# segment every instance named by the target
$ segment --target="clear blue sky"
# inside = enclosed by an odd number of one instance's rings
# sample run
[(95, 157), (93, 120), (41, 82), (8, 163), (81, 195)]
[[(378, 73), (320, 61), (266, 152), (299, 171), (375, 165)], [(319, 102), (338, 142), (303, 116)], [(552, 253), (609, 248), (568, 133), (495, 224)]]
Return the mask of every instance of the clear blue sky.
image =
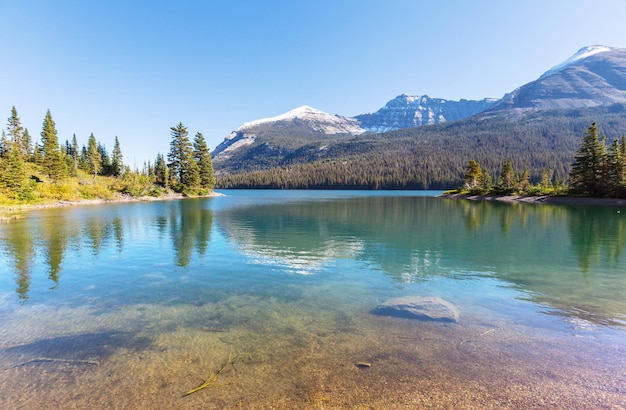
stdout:
[(499, 97), (534, 79), (584, 46), (598, 44), (626, 48), (626, 0), (315, 0), (252, 0), (152, 1), (114, 0), (0, 0), (0, 118), (4, 127), (13, 105), (31, 134), (38, 142), (45, 113), (50, 108), (62, 142), (76, 134), (80, 145), (85, 144), (91, 131), (111, 152), (115, 135), (119, 138), (125, 162), (134, 167), (169, 151), (170, 127), (180, 122), (187, 126), (191, 137), (200, 130), (212, 149), (243, 122), (278, 115), (303, 104), (331, 113), (349, 116), (376, 111), (389, 100), (402, 93), (451, 99)]

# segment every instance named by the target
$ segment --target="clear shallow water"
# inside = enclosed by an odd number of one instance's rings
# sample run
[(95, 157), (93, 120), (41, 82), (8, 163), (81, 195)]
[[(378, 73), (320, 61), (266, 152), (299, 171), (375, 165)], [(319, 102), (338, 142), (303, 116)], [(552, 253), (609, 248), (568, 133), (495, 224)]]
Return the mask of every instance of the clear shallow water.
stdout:
[[(615, 207), (485, 203), (434, 198), (438, 191), (228, 191), (224, 197), (143, 203), (128, 203), (31, 211), (23, 219), (0, 225), (0, 356), (1, 408), (77, 407), (160, 408), (387, 408), (412, 406), (525, 408), (532, 407), (614, 408), (626, 404), (626, 216)], [(460, 307), (460, 323), (427, 322), (372, 315), (369, 311), (388, 298), (409, 295), (438, 296)], [(182, 395), (205, 381), (227, 364), (213, 385), (188, 396)]]

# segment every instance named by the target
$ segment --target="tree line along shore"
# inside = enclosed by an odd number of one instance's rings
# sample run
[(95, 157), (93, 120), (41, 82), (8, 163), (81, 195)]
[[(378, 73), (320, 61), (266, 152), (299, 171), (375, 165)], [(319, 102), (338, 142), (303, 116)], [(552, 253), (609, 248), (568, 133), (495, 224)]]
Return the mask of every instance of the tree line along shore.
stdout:
[[(472, 159), (468, 162), (463, 179), (463, 184), (460, 188), (447, 192), (448, 196), (460, 196), (487, 199), (500, 197), (504, 200), (514, 197), (537, 197), (536, 202), (546, 202), (551, 197), (561, 197), (605, 199), (610, 198), (619, 200), (626, 197), (626, 139), (623, 135), (621, 139), (615, 138), (608, 147), (606, 136), (599, 136), (597, 125), (594, 121), (588, 128), (574, 157), (568, 181), (553, 181), (553, 173), (551, 169), (543, 170), (540, 181), (535, 184), (531, 184), (527, 168), (520, 173), (515, 170), (510, 159), (504, 160), (500, 173), (495, 181), (487, 171), (483, 170), (478, 162)], [(594, 201), (608, 203), (609, 201)]]
[[(61, 144), (50, 111), (46, 112), (42, 127), (40, 141), (34, 141), (28, 130), (22, 126), (17, 109), (13, 107), (0, 141), (0, 206), (63, 204), (94, 201), (128, 200), (210, 195), (216, 186), (216, 178), (209, 149), (202, 133), (197, 132), (191, 141), (187, 128), (181, 123), (170, 128), (171, 140), (168, 155), (157, 154), (154, 164), (148, 163), (139, 171), (124, 165), (121, 145), (117, 137), (111, 154), (91, 133), (85, 145), (80, 146), (75, 135)], [(595, 121), (587, 129), (574, 159), (567, 179), (555, 180), (553, 169), (543, 169), (540, 180), (532, 183), (527, 169), (518, 172), (510, 159), (504, 159), (499, 173), (493, 177), (475, 160), (468, 161), (460, 188), (447, 192), (448, 196), (482, 198), (498, 196), (536, 197), (540, 198), (559, 197), (626, 198), (626, 142), (623, 136), (607, 144), (606, 136), (600, 136)], [(302, 179), (276, 186), (266, 186), (260, 182), (249, 188), (278, 188), (282, 189), (317, 188)], [(397, 189), (411, 187), (397, 184), (403, 181), (386, 181), (382, 179), (373, 186), (348, 186), (352, 188)], [(217, 186), (225, 189), (232, 174), (218, 177)], [(347, 168), (343, 174), (344, 181), (356, 180)], [(291, 176), (300, 175), (294, 171)]]
[(210, 152), (205, 139), (199, 131), (191, 141), (187, 128), (181, 123), (170, 128), (171, 137), (170, 150), (167, 155), (157, 154), (154, 164), (145, 164), (143, 170), (133, 170), (123, 163), (123, 156), (120, 142), (116, 136), (113, 149), (110, 154), (92, 133), (87, 140), (87, 144), (80, 147), (75, 133), (72, 139), (60, 144), (55, 124), (50, 111), (46, 112), (42, 127), (40, 141), (34, 141), (27, 128), (22, 127), (16, 108), (12, 107), (11, 113), (0, 139), (0, 206), (9, 206), (111, 200), (120, 200), (210, 195), (215, 187), (215, 177)]

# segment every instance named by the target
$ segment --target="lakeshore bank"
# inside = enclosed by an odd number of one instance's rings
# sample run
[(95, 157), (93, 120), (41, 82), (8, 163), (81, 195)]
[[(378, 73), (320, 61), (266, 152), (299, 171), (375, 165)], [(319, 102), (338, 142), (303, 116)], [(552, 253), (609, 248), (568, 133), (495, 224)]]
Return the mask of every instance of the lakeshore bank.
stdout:
[(450, 194), (443, 194), (438, 197), (446, 199), (461, 199), (477, 201), (491, 201), (515, 203), (518, 202), (523, 203), (546, 204), (586, 205), (626, 205), (626, 199), (622, 198), (601, 198), (583, 197), (561, 196), (551, 196), (547, 195), (541, 196), (500, 195), (472, 195)]
[[(121, 195), (108, 199), (99, 198), (97, 199), (88, 199), (69, 201), (57, 201), (35, 204), (0, 205), (0, 222), (5, 222), (21, 218), (21, 212), (39, 209), (56, 208), (77, 206), (107, 204), (131, 202), (144, 202), (155, 201), (178, 200), (186, 198), (195, 198), (193, 197), (186, 197), (181, 194), (169, 194), (156, 197), (148, 196), (136, 197)], [(197, 198), (202, 198), (223, 196), (223, 194), (212, 191), (210, 194)]]

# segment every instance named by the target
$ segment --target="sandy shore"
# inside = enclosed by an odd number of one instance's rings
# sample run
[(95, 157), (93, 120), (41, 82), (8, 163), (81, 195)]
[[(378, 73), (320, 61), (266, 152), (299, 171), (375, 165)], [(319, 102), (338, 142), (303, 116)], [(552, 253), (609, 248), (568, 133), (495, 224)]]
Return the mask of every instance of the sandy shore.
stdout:
[(449, 194), (442, 194), (440, 198), (459, 199), (463, 199), (479, 201), (518, 202), (527, 203), (550, 204), (588, 205), (626, 205), (626, 199), (618, 198), (598, 198), (582, 197), (560, 196), (530, 196), (508, 195), (471, 195)]

